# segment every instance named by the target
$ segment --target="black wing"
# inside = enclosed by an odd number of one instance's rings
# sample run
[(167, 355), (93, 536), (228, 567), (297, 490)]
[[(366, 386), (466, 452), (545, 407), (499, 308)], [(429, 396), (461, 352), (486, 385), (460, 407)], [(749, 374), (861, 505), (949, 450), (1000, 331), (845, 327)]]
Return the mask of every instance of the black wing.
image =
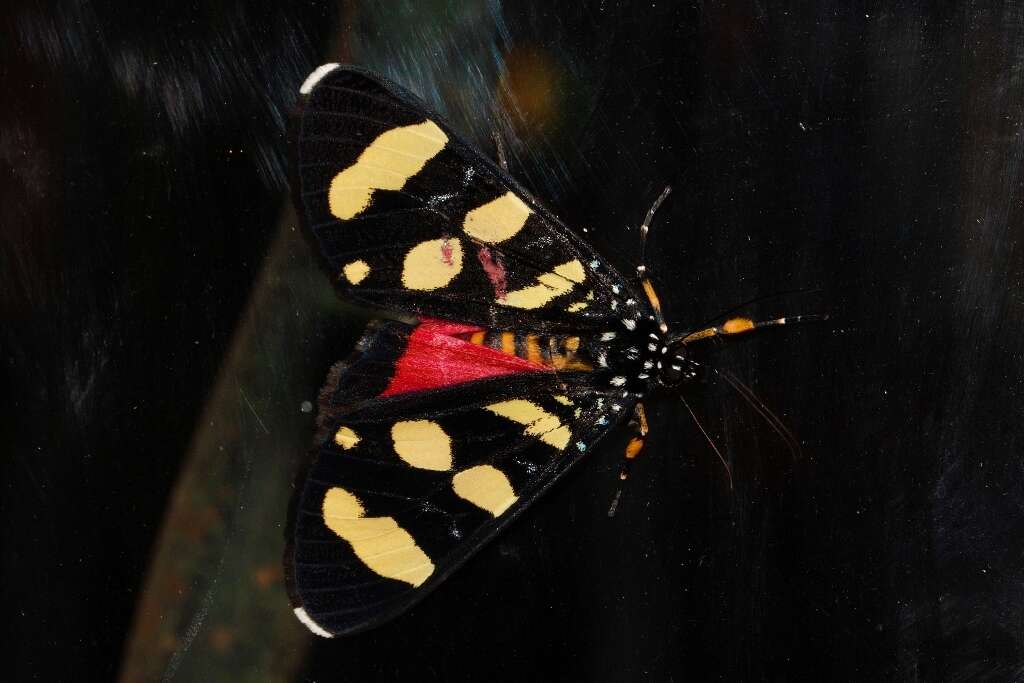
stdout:
[(609, 329), (624, 317), (648, 316), (647, 304), (631, 290), (626, 280), (500, 169), (469, 147), (414, 95), (378, 77), (351, 67), (323, 65), (304, 84), (295, 131), (296, 203), (336, 279), (337, 286), (348, 299), (376, 308), (479, 324), (492, 329), (523, 329), (582, 332)]
[(316, 634), (329, 636), (360, 631), (393, 617), (424, 596), (516, 516), (589, 451), (599, 438), (632, 408), (632, 401), (609, 389), (595, 388), (586, 373), (525, 373), (455, 385), (449, 388), (377, 398), (404, 346), (411, 328), (401, 323), (374, 324), (350, 362), (334, 370), (322, 398), (320, 450), (293, 503), (285, 565), (290, 595), (297, 616)]

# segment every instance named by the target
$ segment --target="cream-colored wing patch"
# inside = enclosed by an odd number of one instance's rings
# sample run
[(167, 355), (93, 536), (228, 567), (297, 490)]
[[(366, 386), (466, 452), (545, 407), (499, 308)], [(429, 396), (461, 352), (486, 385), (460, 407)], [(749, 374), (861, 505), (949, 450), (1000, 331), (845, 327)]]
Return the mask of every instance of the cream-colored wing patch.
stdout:
[(494, 244), (511, 238), (523, 228), (532, 211), (514, 192), (509, 192), (467, 213), (463, 225), (466, 234), (480, 241), (490, 244)]
[(346, 426), (342, 426), (336, 433), (334, 439), (336, 444), (346, 450), (350, 449), (358, 445), (361, 439), (352, 429)]
[(346, 279), (353, 285), (357, 285), (365, 279), (370, 272), (370, 268), (369, 264), (362, 260), (358, 260), (347, 264), (343, 268), (343, 273)]
[(590, 290), (584, 300), (575, 302), (569, 305), (566, 309), (569, 312), (577, 312), (585, 309), (589, 306), (589, 302), (594, 299), (594, 294), (593, 290)]
[(454, 492), (460, 497), (498, 517), (518, 499), (506, 475), (499, 470), (489, 465), (479, 465), (465, 470), (456, 474), (452, 482)]
[(395, 451), (408, 464), (416, 468), (440, 471), (446, 471), (452, 468), (452, 455), (451, 440), (438, 423), (428, 420), (399, 421), (393, 425), (391, 432)]
[(341, 171), (332, 179), (328, 194), (330, 213), (343, 221), (353, 218), (368, 208), (373, 191), (377, 189), (400, 190), (410, 178), (421, 170), (425, 164), (442, 150), (448, 141), (447, 135), (432, 121), (428, 120), (418, 124), (394, 128), (381, 134), (364, 150), (355, 163)]
[(322, 506), (322, 511), (325, 524), (330, 530), (349, 543), (357, 557), (370, 569), (381, 576), (405, 582), (415, 587), (420, 586), (435, 570), (431, 560), (418, 546), (410, 534), (399, 526), (393, 517), (365, 517), (365, 510), (355, 495), (341, 488), (335, 487), (327, 490)]
[(406, 255), (403, 266), (402, 283), (406, 288), (421, 291), (429, 291), (446, 286), (462, 270), (463, 254), (461, 243), (457, 238), (443, 238), (422, 242), (411, 249)]
[(582, 265), (577, 259), (555, 267), (552, 272), (545, 273), (537, 277), (538, 284), (529, 286), (507, 293), (504, 299), (500, 299), (496, 302), (508, 306), (526, 309), (537, 309), (557, 297), (567, 293), (576, 285), (585, 281), (585, 273)]
[(564, 450), (571, 438), (571, 431), (567, 426), (562, 425), (558, 417), (548, 412), (535, 403), (524, 399), (515, 399), (487, 405), (486, 409), (498, 415), (509, 419), (526, 426), (524, 433), (533, 436), (550, 445), (560, 450)]

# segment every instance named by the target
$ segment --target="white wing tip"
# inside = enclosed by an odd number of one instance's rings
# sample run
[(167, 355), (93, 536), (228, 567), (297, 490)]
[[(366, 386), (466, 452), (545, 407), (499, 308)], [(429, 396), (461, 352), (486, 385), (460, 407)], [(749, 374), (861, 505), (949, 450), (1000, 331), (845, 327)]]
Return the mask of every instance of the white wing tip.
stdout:
[(298, 91), (303, 95), (308, 95), (320, 80), (329, 73), (340, 66), (338, 63), (329, 63), (318, 66), (305, 80)]
[(303, 607), (296, 607), (294, 612), (299, 621), (315, 634), (325, 638), (332, 638), (333, 634), (327, 631), (313, 620), (308, 614)]

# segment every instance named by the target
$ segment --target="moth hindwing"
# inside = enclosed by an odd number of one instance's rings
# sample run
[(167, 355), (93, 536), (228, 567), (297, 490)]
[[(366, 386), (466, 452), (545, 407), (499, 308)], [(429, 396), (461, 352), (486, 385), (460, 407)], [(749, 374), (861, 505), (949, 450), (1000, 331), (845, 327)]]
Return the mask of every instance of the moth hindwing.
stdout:
[(298, 486), (289, 524), (286, 572), (295, 613), (315, 633), (326, 636), (363, 630), (396, 615), (420, 599), (581, 459), (607, 430), (628, 414), (645, 384), (634, 379), (651, 360), (647, 348), (653, 316), (649, 306), (618, 273), (511, 178), (461, 140), (441, 118), (403, 88), (356, 68), (324, 65), (304, 85), (293, 127), (295, 201), (341, 295), (351, 301), (412, 316), (418, 323), (372, 323), (350, 360), (335, 367), (321, 396), (317, 453)]

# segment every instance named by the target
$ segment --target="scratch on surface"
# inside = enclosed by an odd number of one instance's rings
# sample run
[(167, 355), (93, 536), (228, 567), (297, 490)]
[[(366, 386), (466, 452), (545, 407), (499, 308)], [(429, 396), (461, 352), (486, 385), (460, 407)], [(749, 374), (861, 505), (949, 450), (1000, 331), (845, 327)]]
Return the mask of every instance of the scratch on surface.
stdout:
[(256, 418), (257, 422), (266, 434), (270, 434), (270, 432), (255, 409), (252, 403), (241, 386), (238, 386), (239, 393), (254, 416)]
[(199, 633), (212, 605), (214, 594), (223, 565), (224, 555), (222, 554), (220, 563), (216, 574), (211, 585), (203, 599), (202, 605), (191, 621), (184, 636), (182, 645), (174, 652), (169, 661), (162, 680), (165, 683), (173, 680), (184, 657), (188, 653), (195, 638)]

